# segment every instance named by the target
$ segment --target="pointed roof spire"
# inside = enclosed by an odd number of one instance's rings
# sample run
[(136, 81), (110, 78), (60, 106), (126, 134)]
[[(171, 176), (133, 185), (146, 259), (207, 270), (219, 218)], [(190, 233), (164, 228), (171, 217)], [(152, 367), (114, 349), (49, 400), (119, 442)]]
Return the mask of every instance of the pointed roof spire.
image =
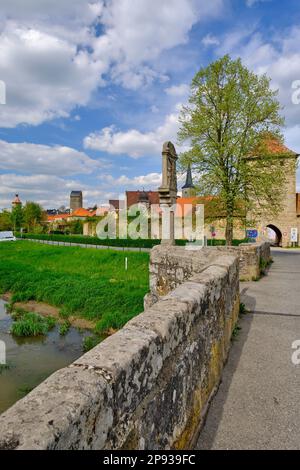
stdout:
[(15, 194), (15, 197), (13, 201), (12, 202), (13, 205), (20, 205), (22, 204), (18, 194)]
[(185, 185), (181, 187), (183, 188), (181, 189), (186, 189), (195, 188), (195, 186), (193, 184), (191, 168), (190, 163), (188, 166), (187, 172)]

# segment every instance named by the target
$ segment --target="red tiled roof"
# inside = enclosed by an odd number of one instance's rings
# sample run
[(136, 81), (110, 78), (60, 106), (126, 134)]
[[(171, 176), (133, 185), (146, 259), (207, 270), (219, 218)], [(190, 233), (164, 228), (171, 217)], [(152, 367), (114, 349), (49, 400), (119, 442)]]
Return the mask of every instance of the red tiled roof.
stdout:
[(48, 215), (47, 219), (49, 223), (50, 222), (57, 220), (61, 220), (66, 219), (71, 216), (69, 215), (71, 214), (58, 214), (54, 215)]
[(253, 153), (262, 154), (260, 153), (265, 152), (270, 155), (274, 154), (275, 155), (286, 156), (290, 155), (291, 156), (295, 156), (299, 155), (295, 152), (286, 147), (281, 140), (277, 137), (269, 133), (270, 134), (267, 133), (262, 139), (260, 144), (256, 147)]
[(86, 209), (82, 208), (78, 208), (80, 209), (77, 209), (70, 214), (64, 214), (48, 215), (47, 219), (49, 223), (50, 222), (56, 221), (67, 219), (74, 217), (92, 217), (96, 215), (96, 211), (90, 211)]
[(79, 208), (72, 212), (73, 213), (69, 216), (72, 217), (92, 217), (96, 215), (96, 211), (90, 211), (86, 209), (82, 208)]
[(159, 195), (158, 191), (126, 191), (127, 207), (129, 207), (140, 202), (140, 198), (141, 196), (146, 195), (149, 201), (149, 205), (155, 204), (159, 204)]
[(109, 200), (109, 204), (114, 207), (115, 210), (119, 210), (120, 204), (120, 200)]
[(184, 197), (177, 198), (177, 203), (181, 208), (180, 210), (178, 207), (176, 215), (187, 215), (190, 211), (190, 207), (192, 204), (193, 208), (198, 204), (204, 204), (208, 202), (211, 202), (214, 198), (215, 200), (214, 196), (193, 196), (195, 197), (191, 197), (183, 198)]

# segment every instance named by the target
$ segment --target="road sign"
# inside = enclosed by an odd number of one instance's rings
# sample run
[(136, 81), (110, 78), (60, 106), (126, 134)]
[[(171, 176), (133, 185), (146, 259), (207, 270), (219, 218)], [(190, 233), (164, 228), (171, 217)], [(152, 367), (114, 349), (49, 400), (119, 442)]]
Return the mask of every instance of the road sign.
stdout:
[(258, 230), (254, 229), (250, 230), (246, 230), (246, 237), (249, 238), (257, 238), (258, 236)]
[(298, 229), (296, 228), (291, 228), (291, 236), (290, 241), (293, 243), (297, 243), (298, 241)]

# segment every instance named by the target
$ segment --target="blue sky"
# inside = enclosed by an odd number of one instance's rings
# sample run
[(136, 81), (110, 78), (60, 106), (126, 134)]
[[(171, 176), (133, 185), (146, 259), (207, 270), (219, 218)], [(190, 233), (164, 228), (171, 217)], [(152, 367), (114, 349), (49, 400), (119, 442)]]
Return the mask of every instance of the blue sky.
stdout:
[(190, 81), (198, 69), (228, 52), (233, 57), (241, 57), (246, 66), (258, 73), (267, 73), (272, 79), (272, 86), (279, 89), (279, 96), (286, 121), (285, 135), (287, 144), (300, 154), (300, 104), (292, 102), (292, 83), (300, 78), (300, 8), (297, 0), (165, 0), (26, 0), (1, 0), (0, 23), (0, 78), (6, 85), (6, 104), (0, 104), (0, 208), (9, 207), (15, 191), (19, 193), (22, 200), (36, 200), (46, 208), (68, 205), (69, 194), (72, 189), (83, 189), (85, 206), (105, 203), (110, 198), (118, 197), (125, 189), (156, 189), (160, 182), (161, 160), (160, 152), (164, 140), (176, 142), (179, 108), (187, 101)]

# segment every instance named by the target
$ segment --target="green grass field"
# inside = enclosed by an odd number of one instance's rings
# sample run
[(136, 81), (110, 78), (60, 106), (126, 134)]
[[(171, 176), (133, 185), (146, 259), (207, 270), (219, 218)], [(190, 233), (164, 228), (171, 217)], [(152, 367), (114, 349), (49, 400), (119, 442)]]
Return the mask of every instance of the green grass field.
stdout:
[[(104, 332), (111, 328), (117, 329), (123, 326), (126, 322), (137, 314), (143, 311), (143, 297), (148, 290), (148, 267), (149, 257), (148, 253), (118, 252), (70, 247), (62, 247), (36, 244), (31, 242), (21, 241), (12, 243), (0, 243), (0, 290), (2, 294), (8, 292), (13, 293), (12, 302), (21, 302), (32, 300), (48, 303), (61, 309), (61, 313), (65, 318), (72, 314), (96, 322), (96, 331)], [(125, 270), (125, 257), (128, 257), (128, 271)]]

